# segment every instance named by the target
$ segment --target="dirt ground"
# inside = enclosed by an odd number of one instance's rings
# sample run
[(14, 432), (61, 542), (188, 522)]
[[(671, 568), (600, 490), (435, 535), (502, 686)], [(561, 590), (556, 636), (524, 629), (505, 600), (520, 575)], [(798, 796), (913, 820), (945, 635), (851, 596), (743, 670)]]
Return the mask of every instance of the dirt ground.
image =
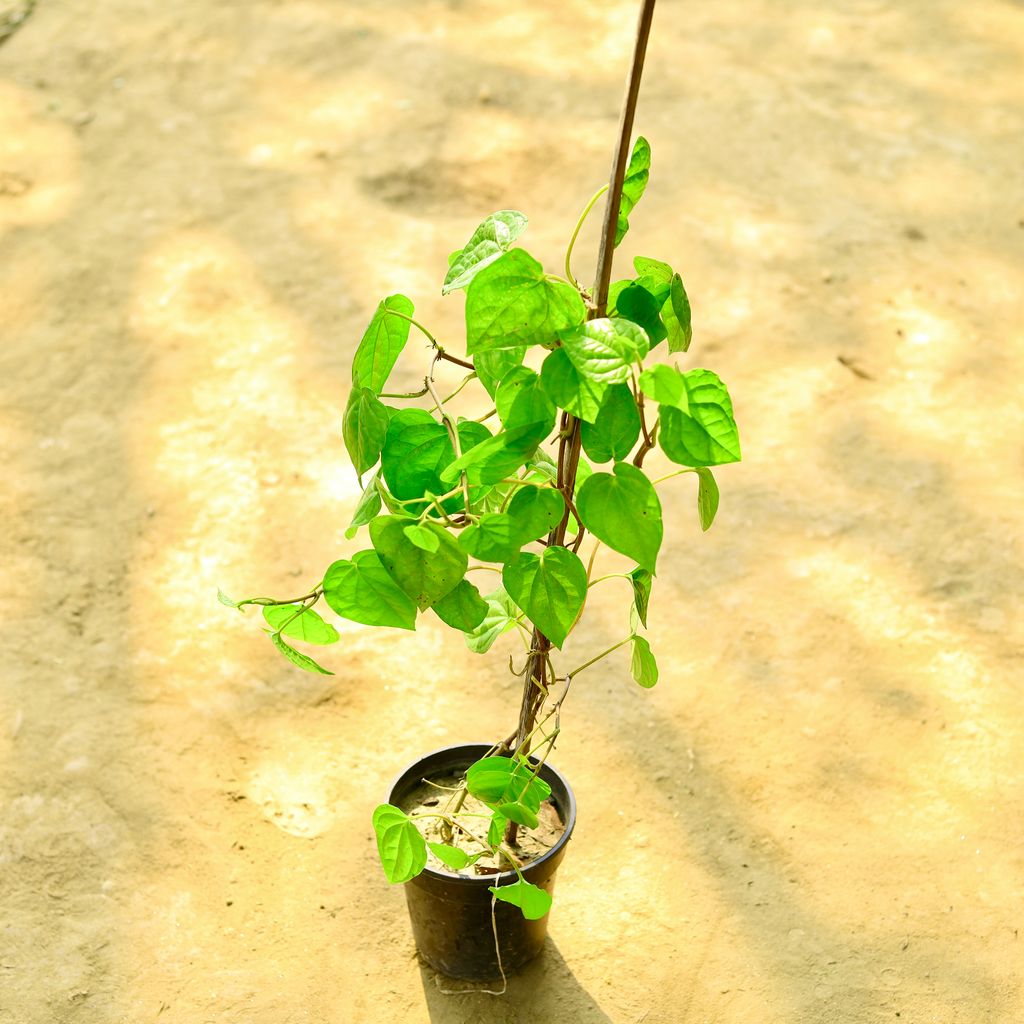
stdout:
[[(631, 684), (624, 655), (583, 674), (566, 706), (557, 761), (578, 792), (580, 823), (560, 872), (547, 952), (500, 997), (442, 993), (443, 982), (416, 962), (401, 891), (388, 887), (376, 864), (369, 814), (398, 770), (419, 753), (459, 740), (495, 739), (512, 723), (519, 688), (504, 667), (515, 638), (480, 659), (428, 621), (413, 635), (343, 625), (343, 642), (323, 654), (335, 677), (300, 674), (272, 651), (255, 622), (216, 604), (215, 592), (283, 594), (362, 544), (342, 539), (358, 491), (339, 437), (351, 353), (379, 297), (402, 289), (441, 338), (458, 339), (463, 299), (438, 294), (447, 256), (488, 211), (515, 206), (532, 218), (522, 244), (556, 270), (580, 206), (606, 176), (635, 15), (633, 2), (250, 0), (244, 3), (43, 0), (18, 27), (14, 0), (0, 6), (0, 289), (2, 685), (0, 689), (0, 1023), (5, 1024), (385, 1024), (822, 1024), (1019, 1024), (1024, 1018), (1024, 800), (1022, 471), (1024, 346), (1024, 5), (1004, 0), (661, 1), (636, 125), (652, 142), (654, 174), (619, 257), (662, 256), (682, 270), (694, 308), (695, 340), (686, 365), (711, 365), (730, 384), (744, 441), (744, 463), (721, 470), (722, 511), (707, 536), (698, 531), (691, 476), (661, 489), (671, 516), (649, 630), (663, 676), (651, 693)], [(587, 624), (566, 657), (624, 635), (624, 596), (613, 582), (598, 588)], [(400, 376), (411, 385), (421, 370), (414, 345)], [(577, 246), (579, 272), (595, 248), (592, 231)]]

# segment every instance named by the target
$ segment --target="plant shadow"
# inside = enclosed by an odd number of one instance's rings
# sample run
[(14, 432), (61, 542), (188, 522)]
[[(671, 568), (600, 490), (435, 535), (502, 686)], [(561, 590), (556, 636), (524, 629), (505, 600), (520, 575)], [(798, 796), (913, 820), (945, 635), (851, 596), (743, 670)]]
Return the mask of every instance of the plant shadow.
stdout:
[[(571, 1010), (571, 1019), (578, 1024), (611, 1024), (611, 1019), (579, 983), (554, 942), (549, 936), (540, 955), (520, 971), (509, 977), (507, 991), (500, 996), (481, 991), (488, 984), (460, 981), (441, 974), (421, 961), (420, 971), (426, 1004), (432, 1024), (515, 1024), (564, 1018), (566, 1009)], [(502, 988), (499, 982), (492, 985), (495, 990)]]

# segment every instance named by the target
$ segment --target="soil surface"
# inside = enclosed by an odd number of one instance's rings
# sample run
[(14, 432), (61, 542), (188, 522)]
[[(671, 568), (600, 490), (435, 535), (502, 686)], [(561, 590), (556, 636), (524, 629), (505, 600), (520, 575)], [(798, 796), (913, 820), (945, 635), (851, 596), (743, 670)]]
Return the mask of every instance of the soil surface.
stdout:
[[(342, 537), (359, 492), (339, 438), (352, 352), (379, 298), (400, 290), (416, 300), (418, 316), (457, 351), (463, 299), (439, 296), (447, 256), (492, 209), (520, 208), (532, 219), (522, 244), (556, 272), (579, 208), (606, 177), (636, 10), (632, 2), (250, 0), (246, 3), (0, 2), (0, 427), (0, 599), (4, 650), (0, 708), (0, 1023), (5, 1024), (545, 1024), (1017, 1024), (1024, 1019), (1024, 718), (1022, 708), (1024, 269), (1024, 6), (1012, 0), (732, 0), (659, 3), (636, 126), (653, 145), (653, 176), (617, 258), (664, 257), (682, 272), (694, 310), (694, 344), (682, 365), (712, 367), (729, 383), (744, 439), (744, 463), (722, 469), (719, 520), (702, 536), (691, 475), (661, 487), (668, 522), (648, 633), (662, 676), (650, 693), (631, 683), (624, 650), (579, 676), (564, 707), (556, 763), (575, 786), (580, 820), (559, 874), (547, 950), (504, 995), (454, 994), (415, 958), (402, 894), (382, 879), (369, 817), (404, 764), (449, 742), (494, 742), (513, 726), (520, 682), (506, 672), (514, 633), (481, 659), (429, 618), (412, 634), (342, 625), (342, 643), (322, 653), (334, 676), (302, 674), (272, 650), (256, 621), (216, 604), (215, 592), (287, 594), (363, 543)], [(598, 588), (564, 656), (573, 666), (626, 634), (628, 594), (614, 579)], [(415, 388), (424, 353), (413, 343), (395, 382)], [(578, 275), (596, 246), (589, 227), (575, 249)]]
[[(557, 841), (564, 831), (564, 825), (553, 803), (549, 800), (542, 803), (538, 812), (538, 825), (535, 829), (517, 828), (517, 840), (512, 850), (519, 858), (520, 866), (524, 866), (546, 853)], [(432, 777), (413, 790), (400, 805), (407, 813), (428, 815), (446, 811), (451, 791), (457, 788), (462, 779), (461, 775)], [(472, 837), (473, 832), (482, 838), (487, 835), (487, 817), (491, 812), (487, 806), (472, 796), (465, 796), (459, 812), (467, 817), (459, 823), (466, 825), (467, 833), (455, 829), (450, 843), (472, 857), (481, 854), (481, 843)], [(428, 866), (444, 873), (473, 876), (511, 870), (509, 864), (503, 856), (493, 855), (480, 856), (473, 864), (460, 871), (455, 871), (444, 864), (428, 848)], [(428, 841), (436, 843), (444, 842), (440, 820), (425, 817), (417, 820), (417, 827)], [(436, 786), (446, 786), (449, 792), (440, 792)]]

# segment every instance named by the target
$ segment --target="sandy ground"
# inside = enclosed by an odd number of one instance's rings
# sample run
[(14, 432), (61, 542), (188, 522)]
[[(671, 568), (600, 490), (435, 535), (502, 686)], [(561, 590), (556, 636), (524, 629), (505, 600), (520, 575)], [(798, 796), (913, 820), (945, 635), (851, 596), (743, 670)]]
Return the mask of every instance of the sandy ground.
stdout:
[[(344, 627), (331, 678), (300, 674), (276, 656), (255, 625), (214, 602), (217, 585), (234, 594), (294, 590), (357, 545), (341, 538), (357, 493), (339, 437), (350, 355), (378, 298), (400, 288), (441, 337), (458, 337), (463, 300), (438, 295), (446, 256), (492, 208), (520, 207), (533, 219), (524, 244), (555, 270), (580, 205), (606, 176), (634, 17), (633, 3), (262, 0), (216, 4), (45, 0), (0, 47), (0, 408), (3, 673), (0, 695), (0, 1021), (4, 1024), (292, 1024), (547, 1024), (1019, 1023), (1024, 1017), (1024, 795), (1022, 487), (1024, 6), (1006, 0), (660, 3), (637, 125), (654, 147), (654, 177), (621, 254), (667, 257), (683, 271), (696, 315), (691, 365), (711, 365), (731, 384), (746, 460), (721, 472), (722, 512), (709, 535), (698, 532), (689, 476), (666, 486), (662, 499), (674, 511), (650, 623), (663, 681), (643, 693), (614, 656), (577, 682), (557, 760), (577, 788), (581, 821), (560, 875), (548, 951), (504, 996), (446, 995), (414, 955), (401, 891), (387, 887), (376, 865), (368, 817), (396, 771), (420, 752), (463, 739), (495, 738), (512, 721), (518, 690), (503, 668), (513, 641), (481, 660), (429, 623), (413, 635)], [(574, 651), (612, 642), (625, 630), (624, 594), (606, 584)]]

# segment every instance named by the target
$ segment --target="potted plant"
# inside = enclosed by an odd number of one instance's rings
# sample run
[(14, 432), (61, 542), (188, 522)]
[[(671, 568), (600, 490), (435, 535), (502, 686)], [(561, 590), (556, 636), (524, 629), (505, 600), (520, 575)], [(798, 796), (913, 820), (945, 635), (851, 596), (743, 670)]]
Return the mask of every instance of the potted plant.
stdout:
[[(432, 614), (463, 635), (470, 649), (483, 655), (506, 630), (524, 634), (523, 693), (517, 720), (496, 742), (447, 748), (422, 757), (402, 772), (372, 819), (387, 880), (405, 884), (417, 944), (428, 963), (453, 976), (493, 978), (526, 962), (543, 944), (555, 873), (576, 819), (572, 790), (548, 761), (560, 729), (560, 711), (574, 677), (622, 646), (631, 646), (631, 676), (642, 687), (654, 686), (659, 670), (643, 631), (663, 533), (663, 512), (655, 484), (679, 473), (697, 474), (699, 524), (706, 531), (715, 516), (719, 494), (710, 468), (740, 459), (738, 435), (727, 388), (712, 371), (673, 366), (671, 355), (688, 351), (691, 338), (690, 306), (680, 276), (664, 261), (637, 257), (633, 276), (611, 283), (612, 255), (648, 182), (651, 149), (642, 137), (628, 147), (653, 1), (644, 1), (611, 181), (587, 203), (568, 245), (563, 276), (550, 274), (517, 242), (528, 224), (525, 215), (507, 209), (484, 218), (464, 247), (451, 255), (441, 292), (465, 291), (466, 355), (451, 353), (414, 315), (413, 301), (398, 293), (381, 301), (353, 357), (351, 391), (343, 419), (344, 442), (365, 487), (346, 536), (368, 532), (369, 546), (330, 565), (320, 581), (299, 599), (220, 599), (233, 607), (261, 606), (272, 644), (305, 671), (328, 672), (294, 644), (327, 645), (339, 634), (315, 609), (321, 602), (340, 617), (375, 626), (414, 630), (418, 614)], [(571, 668), (560, 657), (596, 584), (617, 575), (630, 581), (629, 634), (602, 650), (575, 654)], [(571, 271), (573, 245), (586, 216), (607, 192), (596, 285), (581, 287)], [(433, 350), (420, 389), (411, 393), (388, 392), (388, 379), (413, 330), (422, 334)], [(636, 563), (631, 572), (596, 575), (602, 546)], [(470, 386), (485, 390), (491, 410), (471, 419), (458, 414)], [(645, 472), (645, 459), (657, 448), (679, 468), (655, 481)], [(501, 577), (496, 587), (481, 589), (475, 581), (489, 572)], [(451, 370), (462, 377), (444, 384), (441, 372)]]

